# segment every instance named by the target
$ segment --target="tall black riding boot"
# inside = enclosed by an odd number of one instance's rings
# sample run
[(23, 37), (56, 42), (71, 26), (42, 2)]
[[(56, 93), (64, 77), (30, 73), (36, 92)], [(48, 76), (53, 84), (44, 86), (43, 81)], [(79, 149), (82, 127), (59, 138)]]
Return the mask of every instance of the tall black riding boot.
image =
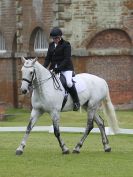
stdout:
[(71, 88), (68, 88), (68, 92), (69, 92), (73, 100), (74, 108), (73, 106), (73, 111), (78, 111), (80, 107), (80, 104), (78, 96), (77, 91), (74, 84), (73, 85)]

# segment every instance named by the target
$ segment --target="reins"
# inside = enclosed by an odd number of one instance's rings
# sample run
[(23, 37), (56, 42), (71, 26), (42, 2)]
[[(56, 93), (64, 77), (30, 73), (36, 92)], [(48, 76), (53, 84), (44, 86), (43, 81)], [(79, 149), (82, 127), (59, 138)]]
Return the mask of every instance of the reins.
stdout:
[(62, 90), (60, 84), (55, 74), (55, 73), (50, 71), (51, 74), (53, 79), (54, 88), (57, 90), (63, 91)]
[[(54, 72), (50, 71), (51, 76), (48, 78), (44, 80), (39, 81), (37, 80), (37, 86), (35, 87), (33, 87), (33, 81), (34, 77), (37, 79), (35, 69), (34, 70), (34, 71), (32, 75), (31, 81), (25, 78), (22, 78), (22, 80), (28, 82), (29, 83), (29, 87), (32, 87), (32, 89), (34, 89), (40, 86), (41, 85), (42, 85), (46, 82), (52, 78), (53, 80), (53, 84), (55, 89), (58, 90), (62, 91), (60, 84)], [(29, 67), (25, 66), (23, 66), (29, 68), (34, 66), (27, 66)]]

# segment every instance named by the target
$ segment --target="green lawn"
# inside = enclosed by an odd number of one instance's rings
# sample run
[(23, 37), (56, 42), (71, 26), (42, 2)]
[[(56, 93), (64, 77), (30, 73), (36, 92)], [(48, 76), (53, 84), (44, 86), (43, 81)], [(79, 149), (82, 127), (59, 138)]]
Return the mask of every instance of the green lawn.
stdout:
[[(15, 150), (19, 143), (24, 133), (0, 133), (0, 137), (1, 141), (0, 146), (0, 177), (90, 177), (133, 177), (133, 135), (123, 135), (109, 136), (110, 144), (112, 148), (112, 153), (107, 153), (103, 152), (103, 148), (101, 143), (100, 134), (91, 134), (85, 143), (82, 149), (80, 154), (76, 154), (62, 155), (60, 149), (56, 140), (54, 134), (44, 133), (36, 133), (32, 132), (24, 152), (22, 156), (15, 156)], [(62, 132), (62, 136), (71, 151), (74, 146), (81, 136), (81, 134), (63, 133)]]
[[(62, 155), (57, 141), (53, 134), (40, 132), (36, 133), (32, 132), (27, 143), (23, 156), (16, 156), (15, 152), (24, 134), (19, 132), (14, 133), (8, 132), (0, 132), (0, 177), (133, 177), (133, 135), (122, 135), (108, 136), (109, 141), (112, 148), (112, 153), (105, 153), (101, 142), (101, 138), (100, 134), (91, 134), (86, 140), (80, 154), (76, 154)], [(13, 116), (7, 116), (4, 121), (0, 122), (0, 126), (22, 126), (27, 125), (30, 112), (22, 109), (9, 109), (6, 113)], [(67, 113), (61, 113), (62, 116), (61, 121), (61, 126), (71, 126), (84, 127), (86, 123), (86, 112), (79, 113), (69, 112)], [(119, 122), (120, 128), (133, 128), (133, 110), (129, 111), (118, 111), (116, 112)], [(70, 148), (71, 152), (73, 148), (82, 136), (80, 133), (61, 133), (62, 137), (66, 144)], [(42, 116), (39, 120), (37, 125), (51, 125), (51, 120), (48, 114)]]
[[(29, 119), (30, 115), (30, 111), (29, 110), (21, 109), (9, 109), (5, 112), (10, 115), (6, 117), (5, 121), (1, 121), (0, 124), (0, 126), (24, 126), (28, 124)], [(61, 113), (61, 117), (60, 124), (62, 126), (68, 126), (81, 127), (85, 127), (86, 123), (86, 121), (87, 115), (85, 111), (80, 112), (82, 113), (78, 112), (65, 112)], [(129, 128), (133, 129), (133, 110), (128, 110), (130, 111), (116, 111), (116, 114), (118, 118), (120, 128)], [(36, 125), (50, 125), (52, 124), (50, 116), (47, 114), (43, 114), (39, 119)], [(99, 112), (102, 117), (103, 117), (105, 121), (105, 125), (108, 126), (106, 119), (106, 117), (104, 117), (103, 113)]]

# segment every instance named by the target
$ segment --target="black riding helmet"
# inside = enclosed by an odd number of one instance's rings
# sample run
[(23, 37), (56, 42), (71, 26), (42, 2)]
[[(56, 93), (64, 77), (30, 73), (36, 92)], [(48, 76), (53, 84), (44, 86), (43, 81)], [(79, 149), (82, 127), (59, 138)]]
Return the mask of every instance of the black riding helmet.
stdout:
[(57, 27), (56, 27), (52, 29), (50, 33), (50, 37), (53, 37), (62, 36), (62, 32), (61, 29), (60, 29)]

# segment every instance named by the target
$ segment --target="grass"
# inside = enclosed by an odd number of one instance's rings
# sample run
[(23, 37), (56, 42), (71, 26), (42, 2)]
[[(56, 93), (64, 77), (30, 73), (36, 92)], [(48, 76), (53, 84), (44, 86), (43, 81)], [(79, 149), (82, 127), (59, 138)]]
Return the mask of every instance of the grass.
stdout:
[[(112, 153), (107, 153), (103, 152), (103, 148), (101, 142), (99, 134), (91, 134), (87, 140), (82, 148), (81, 153), (77, 155), (75, 154), (66, 155), (62, 155), (60, 149), (56, 140), (53, 134), (43, 133), (36, 133), (32, 132), (26, 147), (24, 154), (21, 156), (15, 156), (15, 150), (23, 135), (23, 133), (1, 133), (0, 136), (1, 141), (0, 146), (0, 177), (57, 177), (89, 177), (87, 176), (96, 177), (132, 177), (133, 171), (132, 167), (133, 165), (133, 139), (132, 135), (125, 135), (109, 136), (110, 144), (112, 148)], [(69, 134), (63, 133), (62, 136), (68, 146), (72, 151), (72, 149), (81, 136), (80, 134)]]
[[(0, 177), (66, 177), (129, 177), (133, 177), (133, 135), (122, 135), (108, 136), (110, 144), (112, 148), (112, 153), (105, 153), (101, 142), (101, 138), (100, 134), (90, 134), (90, 135), (85, 142), (80, 154), (62, 155), (57, 141), (53, 134), (38, 132), (39, 133), (32, 132), (27, 143), (23, 156), (16, 156), (15, 151), (19, 144), (22, 138), (24, 133), (16, 132), (18, 133), (2, 132), (1, 131), (0, 136), (1, 143), (0, 144)], [(22, 126), (27, 125), (30, 112), (29, 110), (17, 109), (10, 109), (5, 113), (13, 115), (8, 117), (3, 121), (0, 122), (0, 126)], [(61, 124), (63, 126), (79, 126), (84, 127), (86, 123), (86, 112), (79, 113), (69, 112), (67, 113), (62, 113)], [(116, 113), (120, 123), (120, 127), (125, 128), (133, 128), (133, 114), (132, 110), (130, 111), (117, 111)], [(68, 147), (72, 150), (76, 143), (78, 142), (82, 135), (79, 133), (62, 133), (62, 137)], [(51, 125), (51, 121), (48, 114), (42, 116), (39, 120), (37, 125)], [(107, 126), (107, 122), (105, 121), (105, 122)]]
[[(30, 115), (30, 111), (29, 110), (21, 109), (9, 109), (5, 111), (7, 112), (6, 113), (12, 116), (7, 116), (7, 118), (3, 121), (0, 122), (0, 126), (26, 126), (28, 123)], [(60, 125), (63, 126), (68, 126), (81, 127), (85, 127), (86, 123), (87, 116), (86, 112), (82, 111), (81, 113), (79, 112), (65, 112), (61, 113)], [(133, 128), (133, 112), (132, 110), (129, 110), (125, 111), (116, 111), (116, 114), (118, 118), (120, 128)], [(36, 125), (50, 125), (52, 124), (50, 116), (47, 114), (43, 114), (39, 119)], [(108, 126), (106, 118), (100, 111), (99, 113), (105, 121), (105, 125)]]

